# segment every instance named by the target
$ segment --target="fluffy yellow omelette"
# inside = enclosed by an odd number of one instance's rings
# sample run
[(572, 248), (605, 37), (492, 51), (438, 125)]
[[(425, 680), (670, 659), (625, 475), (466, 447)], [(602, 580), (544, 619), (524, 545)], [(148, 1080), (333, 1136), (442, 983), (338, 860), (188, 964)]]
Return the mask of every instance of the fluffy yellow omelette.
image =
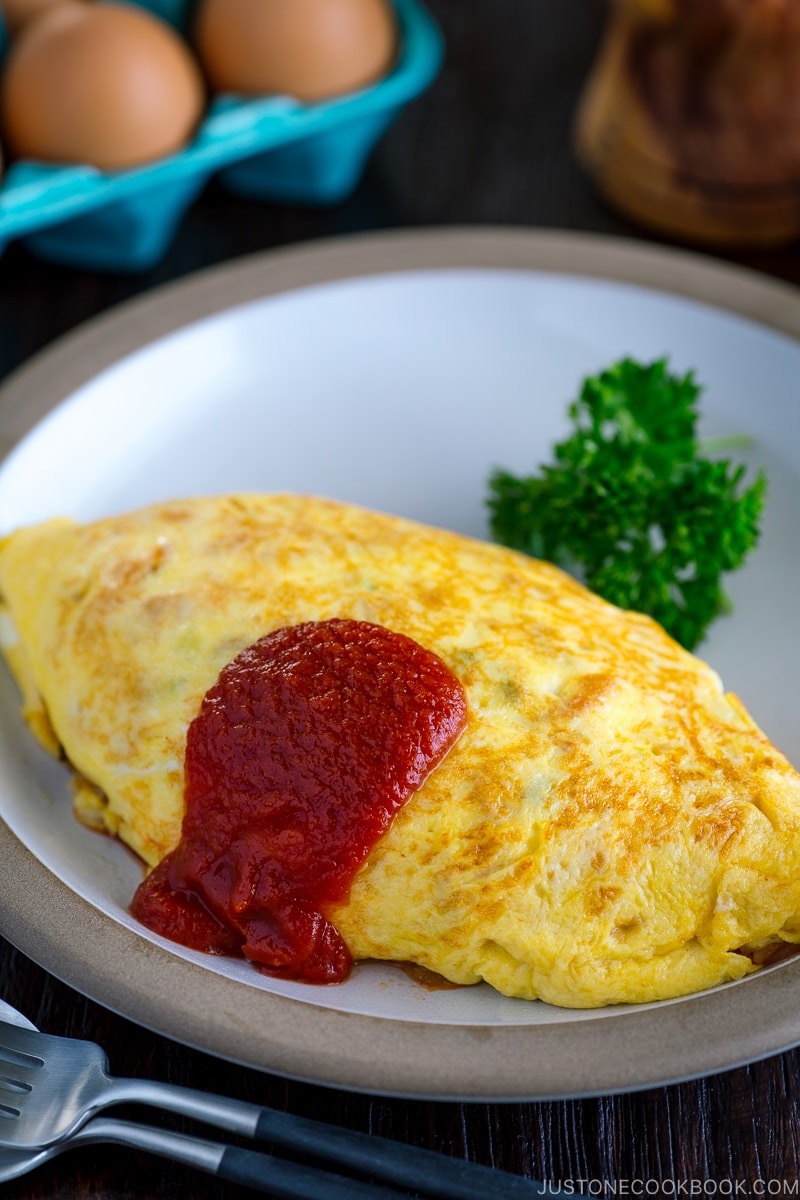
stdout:
[(335, 617), (372, 621), (409, 636), (441, 658), (464, 685), (469, 703), (468, 726), (454, 748), (403, 808), (356, 876), (348, 901), (328, 912), (355, 958), (412, 961), (462, 985), (484, 980), (507, 995), (579, 1008), (675, 997), (746, 975), (772, 943), (800, 941), (800, 779), (710, 667), (679, 647), (649, 618), (612, 607), (553, 566), (493, 545), (338, 502), (306, 496), (246, 494), (172, 501), (82, 526), (64, 518), (17, 531), (0, 544), (3, 649), (22, 688), (26, 718), (45, 746), (66, 756), (76, 773), (76, 806), (81, 819), (119, 836), (152, 866), (176, 845), (181, 833), (185, 732), (222, 668), (242, 650), (276, 627)]

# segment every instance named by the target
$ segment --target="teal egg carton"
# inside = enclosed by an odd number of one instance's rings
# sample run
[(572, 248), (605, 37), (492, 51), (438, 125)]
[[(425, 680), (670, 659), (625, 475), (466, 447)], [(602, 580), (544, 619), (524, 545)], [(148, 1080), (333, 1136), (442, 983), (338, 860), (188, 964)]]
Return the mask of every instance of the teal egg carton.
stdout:
[[(372, 87), (321, 103), (305, 104), (283, 95), (244, 99), (229, 94), (213, 97), (193, 141), (179, 153), (133, 169), (106, 173), (86, 165), (56, 165), (24, 160), (12, 164), (0, 181), (0, 254), (13, 239), (21, 239), (38, 258), (90, 269), (131, 273), (147, 270), (158, 262), (168, 248), (183, 214), (213, 175), (231, 192), (266, 200), (326, 206), (344, 199), (357, 185), (372, 148), (404, 105), (426, 88), (436, 76), (444, 54), (438, 26), (418, 0), (394, 0), (400, 34), (398, 57), (392, 72)], [(127, 0), (155, 13), (185, 35), (189, 21), (191, 0)], [(5, 35), (0, 29), (0, 54), (5, 48)]]

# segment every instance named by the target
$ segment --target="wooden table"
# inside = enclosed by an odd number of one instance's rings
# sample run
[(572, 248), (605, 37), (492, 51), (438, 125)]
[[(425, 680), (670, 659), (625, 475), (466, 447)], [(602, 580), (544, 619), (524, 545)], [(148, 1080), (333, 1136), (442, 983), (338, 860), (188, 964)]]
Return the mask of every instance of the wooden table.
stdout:
[[(433, 89), (406, 111), (378, 148), (357, 191), (347, 202), (323, 212), (233, 199), (212, 183), (187, 215), (168, 255), (156, 269), (140, 277), (108, 276), (40, 264), (14, 244), (0, 260), (0, 378), (69, 329), (118, 302), (207, 265), (269, 247), (366, 230), (430, 225), (499, 224), (588, 230), (641, 240), (648, 236), (602, 206), (570, 154), (570, 130), (575, 104), (605, 20), (604, 0), (427, 0), (446, 34), (447, 65)], [(111, 1051), (114, 1070), (222, 1092), (430, 1147), (532, 1177), (574, 1183), (596, 1195), (778, 1195), (797, 1194), (800, 1156), (800, 1055), (795, 1051), (711, 1078), (630, 1095), (534, 1104), (467, 1104), (370, 1098), (292, 1082), (229, 1065), (141, 1029), (72, 991), (8, 944), (0, 942), (0, 994), (50, 1032), (96, 1038)], [(186, 1169), (112, 1148), (99, 1147), (73, 1153), (2, 1189), (2, 1196), (122, 1200), (244, 1195)], [(795, 249), (738, 256), (736, 261), (800, 284), (800, 255)]]

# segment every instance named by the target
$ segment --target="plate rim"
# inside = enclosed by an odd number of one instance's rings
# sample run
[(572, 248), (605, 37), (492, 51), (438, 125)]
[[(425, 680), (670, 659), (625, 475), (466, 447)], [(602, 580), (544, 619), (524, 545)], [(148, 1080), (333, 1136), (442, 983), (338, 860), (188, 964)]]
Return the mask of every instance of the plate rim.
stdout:
[[(145, 940), (96, 909), (55, 876), (17, 838), (0, 817), (0, 850), (6, 881), (0, 897), (0, 931), (32, 959), (83, 994), (149, 1029), (210, 1054), (282, 1076), (368, 1093), (429, 1099), (536, 1101), (594, 1096), (647, 1088), (719, 1072), (781, 1052), (800, 1042), (800, 960), (749, 978), (744, 985), (711, 990), (674, 1003), (603, 1018), (543, 1025), (432, 1024), (349, 1013), (264, 992), (208, 971)], [(800, 338), (800, 296), (791, 285), (691, 251), (592, 234), (481, 226), (362, 234), (267, 251), (203, 270), (119, 304), (64, 335), (15, 371), (0, 387), (0, 453), (4, 455), (62, 399), (128, 354), (195, 322), (250, 301), (353, 278), (426, 270), (475, 269), (537, 271), (631, 284), (710, 305), (796, 339)]]

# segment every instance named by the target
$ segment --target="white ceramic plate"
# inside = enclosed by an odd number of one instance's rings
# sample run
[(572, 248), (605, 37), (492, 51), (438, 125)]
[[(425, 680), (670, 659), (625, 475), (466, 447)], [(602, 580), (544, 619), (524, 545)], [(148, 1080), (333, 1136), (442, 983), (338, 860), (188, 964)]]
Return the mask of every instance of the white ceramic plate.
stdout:
[[(745, 569), (729, 582), (736, 614), (717, 623), (702, 651), (787, 755), (800, 764), (800, 655), (795, 598), (800, 592), (797, 515), (800, 510), (800, 344), (789, 334), (800, 325), (800, 303), (790, 290), (685, 256), (587, 239), (500, 232), (367, 239), (268, 256), (196, 278), (106, 316), (45, 355), (8, 384), (0, 398), (0, 433), (10, 436), (32, 396), (45, 415), (0, 468), (0, 532), (63, 512), (84, 521), (171, 496), (245, 489), (313, 491), (478, 535), (486, 535), (486, 476), (495, 464), (526, 472), (547, 458), (582, 378), (627, 353), (645, 359), (668, 355), (675, 370), (694, 368), (705, 387), (702, 432), (751, 434), (750, 465), (768, 470), (770, 494), (762, 542)], [(389, 965), (361, 964), (343, 986), (322, 989), (264, 978), (243, 963), (195, 954), (142, 930), (125, 911), (142, 870), (121, 846), (83, 830), (72, 817), (66, 771), (35, 748), (18, 715), (15, 688), (5, 673), (0, 680), (0, 847), (10, 870), (0, 901), (1, 927), (35, 958), (101, 1002), (174, 1037), (264, 1068), (345, 1086), (410, 1094), (509, 1097), (579, 1094), (639, 1086), (723, 1068), (800, 1041), (800, 975), (794, 963), (681, 1002), (579, 1013), (503, 998), (487, 987), (432, 992)], [(658, 286), (671, 273), (670, 293)]]

